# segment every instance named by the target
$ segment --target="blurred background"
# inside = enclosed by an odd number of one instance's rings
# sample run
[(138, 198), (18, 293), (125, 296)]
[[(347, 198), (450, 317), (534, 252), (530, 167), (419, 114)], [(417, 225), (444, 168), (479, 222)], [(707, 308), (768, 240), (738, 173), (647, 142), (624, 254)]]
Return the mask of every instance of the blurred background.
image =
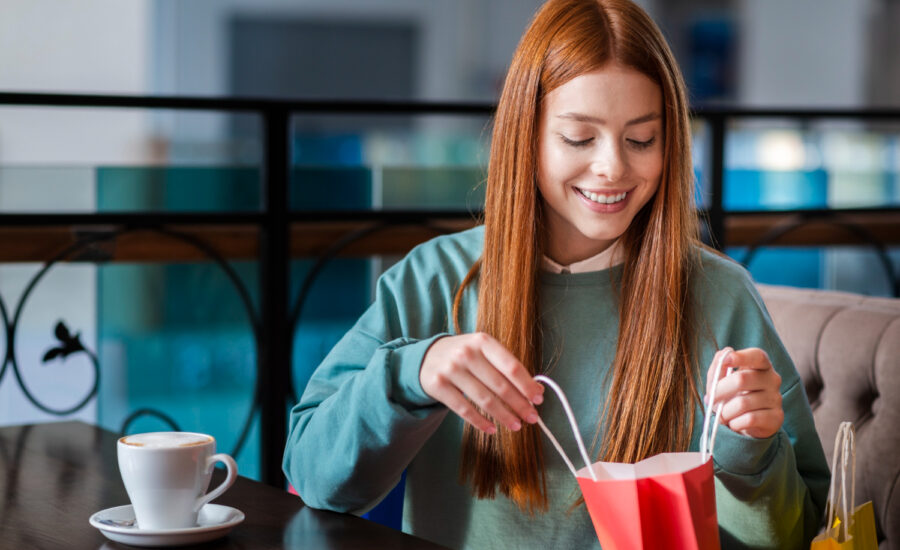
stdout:
[[(483, 107), (459, 114), (362, 114), (294, 113), (290, 121), (289, 210), (420, 209), (478, 211), (491, 129), (488, 108), (497, 98), (514, 47), (540, 2), (536, 0), (86, 0), (3, 0), (0, 4), (0, 92), (23, 92), (460, 103)], [(112, 260), (111, 244), (78, 247), (68, 262), (48, 263), (59, 250), (41, 240), (41, 224), (28, 217), (29, 233), (6, 227), (0, 250), (0, 297), (7, 338), (0, 341), (6, 360), (0, 372), (0, 425), (76, 418), (114, 430), (145, 431), (177, 427), (215, 434), (222, 450), (237, 451), (241, 473), (260, 477), (259, 419), (256, 415), (257, 345), (254, 322), (264, 281), (253, 253), (165, 255), (180, 239), (161, 235), (155, 254)], [(693, 108), (774, 109), (772, 116), (729, 117), (724, 144), (723, 210), (797, 212), (835, 209), (896, 210), (900, 204), (900, 32), (900, 3), (893, 0), (645, 0), (640, 2), (665, 32), (685, 73)], [(55, 213), (258, 213), (264, 204), (260, 182), (263, 142), (259, 116), (230, 111), (8, 105), (0, 102), (0, 216)], [(761, 246), (753, 249), (724, 242), (726, 252), (747, 263), (757, 281), (887, 296), (893, 292), (889, 273), (900, 271), (898, 245)], [(312, 370), (369, 303), (374, 279), (397, 255), (336, 258), (317, 276), (292, 332), (291, 393), (299, 396)], [(698, 115), (694, 127), (698, 202), (709, 207), (710, 120)], [(289, 260), (292, 308), (316, 257), (299, 254)], [(791, 109), (894, 112), (894, 117), (796, 117)], [(86, 225), (66, 229), (77, 237), (105, 229)]]

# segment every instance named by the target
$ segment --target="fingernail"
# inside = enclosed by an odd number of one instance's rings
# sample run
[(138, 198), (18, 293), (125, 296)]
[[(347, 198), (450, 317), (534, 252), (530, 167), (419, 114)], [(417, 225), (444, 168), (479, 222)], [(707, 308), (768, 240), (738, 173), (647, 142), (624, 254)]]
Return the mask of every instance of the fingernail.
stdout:
[(514, 431), (518, 431), (521, 429), (521, 425), (517, 420), (510, 425), (510, 429)]
[(543, 401), (543, 397), (542, 394), (536, 394), (532, 399), (532, 403), (536, 405), (540, 405)]
[(536, 413), (532, 413), (527, 416), (525, 420), (530, 424), (534, 424), (537, 423), (538, 419), (538, 415)]
[(487, 433), (492, 435), (496, 433), (496, 428), (494, 425), (490, 425), (485, 431)]

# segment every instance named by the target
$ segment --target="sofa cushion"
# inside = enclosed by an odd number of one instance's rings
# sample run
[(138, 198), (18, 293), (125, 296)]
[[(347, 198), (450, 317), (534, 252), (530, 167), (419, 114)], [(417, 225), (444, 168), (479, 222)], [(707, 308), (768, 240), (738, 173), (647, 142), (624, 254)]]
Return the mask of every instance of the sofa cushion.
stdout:
[(881, 548), (900, 549), (900, 413), (900, 299), (874, 298), (849, 293), (758, 285), (776, 328), (803, 380), (812, 408), (817, 430), (830, 464), (837, 427), (843, 421), (852, 421), (856, 431), (856, 499), (858, 503), (872, 499)]

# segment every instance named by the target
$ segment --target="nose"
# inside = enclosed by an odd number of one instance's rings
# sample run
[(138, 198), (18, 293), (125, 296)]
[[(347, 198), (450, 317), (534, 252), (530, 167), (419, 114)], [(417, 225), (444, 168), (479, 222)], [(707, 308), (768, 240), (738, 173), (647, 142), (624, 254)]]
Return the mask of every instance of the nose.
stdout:
[(597, 153), (591, 162), (590, 169), (593, 174), (610, 182), (615, 182), (621, 179), (625, 174), (627, 170), (627, 164), (623, 154), (622, 148), (619, 144), (613, 143), (607, 143), (597, 149)]

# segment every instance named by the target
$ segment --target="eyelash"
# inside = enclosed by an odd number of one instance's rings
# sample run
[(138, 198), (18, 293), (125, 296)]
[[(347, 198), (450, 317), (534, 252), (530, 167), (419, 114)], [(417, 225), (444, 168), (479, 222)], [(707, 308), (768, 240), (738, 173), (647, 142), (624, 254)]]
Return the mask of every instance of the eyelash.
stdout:
[[(573, 140), (563, 135), (561, 135), (563, 142), (572, 147), (581, 148), (585, 147), (591, 143), (594, 138), (590, 138), (583, 140)], [(647, 149), (655, 143), (655, 136), (647, 141), (627, 140), (628, 143), (637, 150), (643, 150)]]

